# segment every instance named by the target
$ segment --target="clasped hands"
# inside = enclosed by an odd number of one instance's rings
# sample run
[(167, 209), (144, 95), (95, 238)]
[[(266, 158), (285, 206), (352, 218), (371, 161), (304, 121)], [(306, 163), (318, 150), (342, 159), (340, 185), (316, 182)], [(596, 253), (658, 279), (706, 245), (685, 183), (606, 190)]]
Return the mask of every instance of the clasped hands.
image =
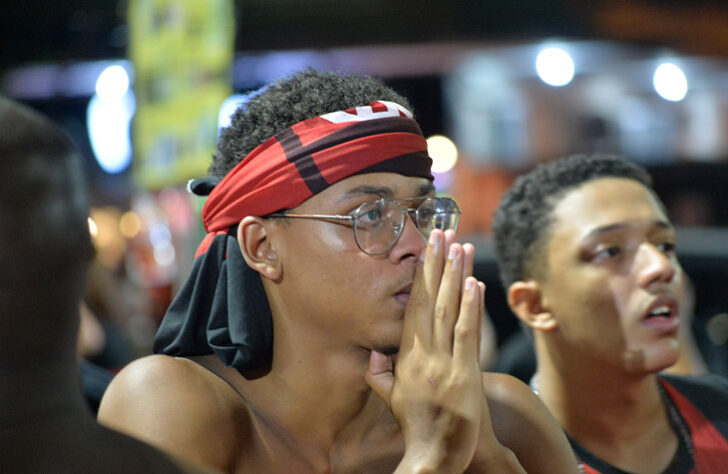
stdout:
[(405, 441), (405, 454), (396, 472), (428, 472), (449, 473), (463, 472), (470, 464), (480, 441), (493, 441), (493, 446), (499, 446), (492, 431), (478, 358), (480, 326), (483, 317), (485, 285), (472, 276), (475, 249), (471, 244), (454, 243), (454, 231), (432, 230), (426, 248), (418, 262), (412, 289), (405, 311), (402, 339), (396, 365), (389, 356), (372, 351), (366, 380), (375, 392), (385, 400), (401, 428)]

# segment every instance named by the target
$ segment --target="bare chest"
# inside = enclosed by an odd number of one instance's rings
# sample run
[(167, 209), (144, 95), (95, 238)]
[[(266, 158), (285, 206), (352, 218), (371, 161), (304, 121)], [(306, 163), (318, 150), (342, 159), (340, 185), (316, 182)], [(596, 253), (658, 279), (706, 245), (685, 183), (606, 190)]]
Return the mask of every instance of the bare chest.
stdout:
[(345, 430), (327, 452), (319, 452), (315, 449), (306, 446), (307, 439), (289, 440), (273, 439), (256, 436), (252, 439), (245, 440), (233, 472), (241, 474), (266, 472), (309, 473), (363, 474), (393, 472), (404, 454), (404, 441), (397, 424), (380, 424), (363, 434), (359, 433), (353, 434)]
[[(341, 436), (326, 455), (315, 456), (310, 452), (303, 452), (299, 449), (292, 449), (284, 443), (278, 444), (272, 449), (271, 444), (258, 440), (248, 445), (256, 449), (247, 449), (239, 459), (234, 472), (240, 474), (267, 472), (279, 472), (309, 474), (317, 473), (338, 474), (377, 474), (394, 472), (405, 452), (405, 442), (398, 425), (386, 423), (377, 426), (363, 436)], [(476, 452), (471, 467), (465, 472), (472, 473), (486, 472), (482, 467), (482, 461), (485, 453)]]

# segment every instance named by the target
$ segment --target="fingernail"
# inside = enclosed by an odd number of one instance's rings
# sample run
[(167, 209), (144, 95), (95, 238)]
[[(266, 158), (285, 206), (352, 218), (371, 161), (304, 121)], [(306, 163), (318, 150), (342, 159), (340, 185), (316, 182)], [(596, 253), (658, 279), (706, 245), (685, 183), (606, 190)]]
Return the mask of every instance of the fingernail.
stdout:
[(472, 277), (467, 277), (465, 283), (465, 289), (467, 290), (471, 290), (475, 285), (475, 279)]
[(443, 235), (442, 236), (442, 232), (435, 230), (433, 230), (430, 234), (429, 240), (432, 245), (437, 248), (441, 244)]
[(459, 249), (457, 246), (453, 245), (451, 245), (449, 251), (448, 258), (449, 260), (453, 260), (457, 257), (459, 253)]

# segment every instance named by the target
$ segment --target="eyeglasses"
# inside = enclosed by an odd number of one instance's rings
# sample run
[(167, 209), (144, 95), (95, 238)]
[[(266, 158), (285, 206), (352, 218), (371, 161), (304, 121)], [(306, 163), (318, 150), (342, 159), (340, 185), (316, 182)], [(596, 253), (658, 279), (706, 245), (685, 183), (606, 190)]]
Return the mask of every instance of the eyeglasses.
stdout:
[[(452, 229), (456, 231), (461, 211), (455, 201), (449, 198), (441, 197), (418, 198), (389, 198), (363, 203), (351, 215), (298, 214), (285, 212), (269, 214), (268, 217), (283, 218), (299, 218), (344, 221), (351, 221), (356, 242), (359, 248), (368, 255), (376, 256), (387, 253), (396, 243), (402, 234), (405, 223), (405, 215), (408, 214), (420, 232), (427, 238), (433, 229), (447, 230)], [(404, 207), (401, 202), (410, 202), (417, 205), (413, 207)]]

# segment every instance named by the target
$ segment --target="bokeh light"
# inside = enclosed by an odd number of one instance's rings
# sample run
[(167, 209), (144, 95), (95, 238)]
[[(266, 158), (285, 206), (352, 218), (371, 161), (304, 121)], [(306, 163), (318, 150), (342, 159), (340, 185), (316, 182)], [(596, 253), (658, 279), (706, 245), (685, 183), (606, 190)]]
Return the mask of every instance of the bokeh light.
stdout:
[(95, 221), (90, 217), (88, 217), (88, 222), (89, 232), (91, 236), (94, 241), (98, 236), (98, 231), (99, 233), (98, 227)]
[(240, 105), (245, 104), (249, 99), (249, 95), (245, 94), (234, 94), (223, 101), (218, 114), (218, 128), (224, 128), (230, 125), (232, 115)]
[(132, 146), (130, 136), (131, 121), (135, 111), (136, 105), (135, 97), (129, 86), (129, 76), (125, 68), (119, 65), (112, 65), (103, 70), (96, 81), (96, 93), (89, 102), (87, 110), (87, 125), (90, 143), (99, 166), (107, 173), (118, 173), (126, 169), (130, 165), (132, 157)]
[(653, 85), (656, 91), (663, 99), (674, 102), (682, 101), (688, 92), (688, 82), (684, 73), (680, 67), (673, 63), (666, 62), (661, 64), (657, 67), (653, 76)]
[(444, 173), (450, 171), (456, 164), (458, 156), (458, 151), (456, 146), (451, 139), (442, 135), (433, 135), (427, 139), (428, 153), (433, 160), (432, 171), (436, 173)]
[(574, 77), (575, 69), (574, 62), (568, 52), (561, 48), (557, 47), (548, 47), (540, 51), (536, 59), (536, 70), (540, 79), (547, 84), (556, 87), (564, 86), (570, 83)]
[(123, 214), (119, 222), (119, 229), (123, 236), (129, 239), (133, 238), (140, 233), (142, 228), (142, 224), (141, 220), (137, 214), (132, 211), (128, 211)]
[(103, 100), (117, 100), (124, 96), (129, 90), (130, 81), (129, 76), (125, 68), (120, 65), (113, 65), (104, 69), (99, 76), (96, 82), (95, 90), (98, 97)]

